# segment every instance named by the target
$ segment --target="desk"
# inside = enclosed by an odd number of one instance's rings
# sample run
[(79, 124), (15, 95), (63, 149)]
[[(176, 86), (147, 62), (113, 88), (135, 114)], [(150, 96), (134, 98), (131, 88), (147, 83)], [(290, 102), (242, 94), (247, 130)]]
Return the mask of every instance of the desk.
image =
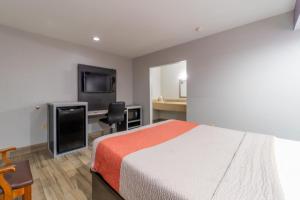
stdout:
[(108, 113), (108, 110), (97, 110), (95, 111), (88, 111), (88, 115), (87, 113), (88, 117), (90, 117), (102, 115), (104, 115)]
[[(142, 126), (142, 108), (141, 106), (133, 105), (129, 105), (131, 106), (126, 106), (126, 108), (124, 112), (124, 118), (125, 118), (124, 122), (119, 125), (120, 126), (122, 127), (121, 130), (127, 130), (137, 128), (141, 126)], [(87, 115), (91, 118), (98, 117), (102, 117), (100, 116), (107, 117), (105, 116), (108, 112), (108, 110), (96, 110), (94, 111), (88, 111)]]

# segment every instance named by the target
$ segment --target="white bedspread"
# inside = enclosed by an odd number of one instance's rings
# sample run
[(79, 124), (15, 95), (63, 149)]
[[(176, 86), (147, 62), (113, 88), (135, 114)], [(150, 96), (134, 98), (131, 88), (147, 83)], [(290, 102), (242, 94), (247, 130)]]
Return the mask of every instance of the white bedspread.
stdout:
[[(147, 148), (128, 155), (122, 160), (120, 175), (120, 195), (127, 200), (296, 200), (300, 199), (299, 185), (300, 179), (300, 161), (298, 153), (300, 153), (300, 143), (275, 138), (271, 136), (262, 135), (209, 126), (205, 125), (201, 125), (182, 135), (162, 144)], [(103, 138), (94, 142), (94, 150), (97, 145)]]
[(242, 144), (237, 152), (224, 177), (216, 191), (216, 192), (212, 200), (283, 200), (282, 191), (278, 177), (274, 154), (273, 137), (269, 136), (253, 134), (247, 134)]
[(225, 172), (241, 142), (245, 133), (231, 130), (202, 125), (185, 134), (162, 144), (131, 154), (124, 159), (122, 163), (121, 172), (120, 194), (127, 200), (166, 200), (164, 199), (181, 200), (185, 199), (194, 200), (210, 200), (214, 192)]
[(283, 195), (285, 200), (300, 200), (300, 142), (276, 138), (274, 139), (275, 155), (275, 159), (278, 172), (281, 186), (283, 191)]

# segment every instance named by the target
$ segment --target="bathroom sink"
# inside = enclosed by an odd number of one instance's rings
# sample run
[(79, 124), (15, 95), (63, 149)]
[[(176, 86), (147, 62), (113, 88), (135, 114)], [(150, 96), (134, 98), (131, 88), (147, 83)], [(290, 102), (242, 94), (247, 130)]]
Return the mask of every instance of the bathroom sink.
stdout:
[(153, 103), (153, 109), (156, 110), (168, 111), (179, 112), (186, 112), (186, 101), (178, 100), (179, 101), (173, 100), (166, 100), (162, 101), (154, 100)]

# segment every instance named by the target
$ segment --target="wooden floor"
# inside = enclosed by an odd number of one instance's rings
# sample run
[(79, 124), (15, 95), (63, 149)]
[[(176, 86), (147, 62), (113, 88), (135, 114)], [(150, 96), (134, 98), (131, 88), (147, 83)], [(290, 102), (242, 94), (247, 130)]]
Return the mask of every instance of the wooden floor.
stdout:
[(15, 160), (22, 160), (27, 159), (30, 161), (34, 182), (32, 190), (32, 194), (33, 200), (82, 200), (91, 199), (92, 191), (92, 177), (90, 172), (91, 154), (91, 144), (89, 148), (55, 159), (51, 158), (46, 150), (26, 155), (19, 156), (15, 157)]

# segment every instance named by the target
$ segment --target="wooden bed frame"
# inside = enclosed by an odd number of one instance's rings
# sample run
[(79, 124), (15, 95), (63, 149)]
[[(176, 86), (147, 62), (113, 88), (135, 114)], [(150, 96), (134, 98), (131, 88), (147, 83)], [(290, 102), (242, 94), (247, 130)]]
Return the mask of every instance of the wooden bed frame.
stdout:
[(92, 175), (92, 200), (124, 200), (108, 183), (104, 180), (100, 174), (91, 171)]

